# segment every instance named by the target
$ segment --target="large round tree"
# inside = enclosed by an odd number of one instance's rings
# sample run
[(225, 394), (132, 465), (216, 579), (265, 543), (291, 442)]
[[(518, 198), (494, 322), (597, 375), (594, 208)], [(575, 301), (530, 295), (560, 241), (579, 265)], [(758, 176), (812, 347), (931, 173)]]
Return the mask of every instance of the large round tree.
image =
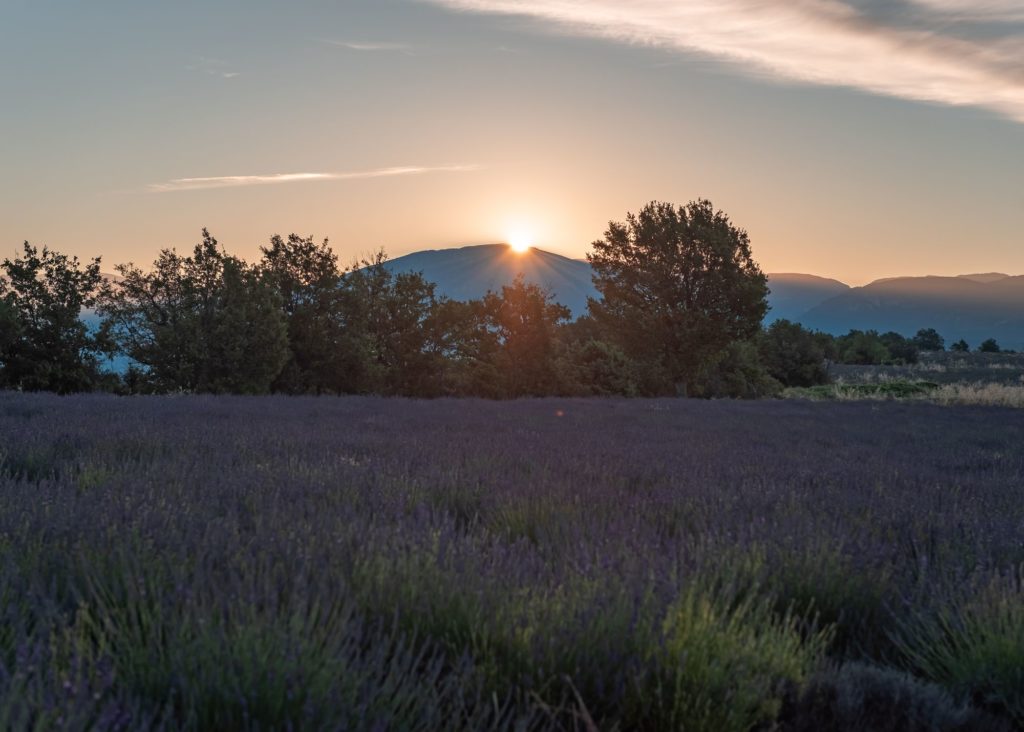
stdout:
[(589, 303), (591, 314), (607, 335), (645, 368), (649, 389), (684, 394), (691, 390), (699, 376), (732, 342), (752, 337), (758, 331), (767, 309), (767, 279), (752, 258), (748, 234), (705, 199), (679, 206), (653, 201), (637, 214), (628, 214), (626, 223), (611, 222), (603, 240), (595, 241), (588, 259), (594, 270), (593, 280), (602, 297)]

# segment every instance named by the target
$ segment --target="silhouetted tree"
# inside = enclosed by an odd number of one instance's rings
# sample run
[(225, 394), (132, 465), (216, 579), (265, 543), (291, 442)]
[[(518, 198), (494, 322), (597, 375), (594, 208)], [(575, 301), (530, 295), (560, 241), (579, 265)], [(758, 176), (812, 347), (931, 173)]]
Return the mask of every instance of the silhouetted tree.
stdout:
[(839, 360), (839, 352), (837, 340), (833, 335), (823, 332), (814, 332), (815, 339), (822, 350), (827, 363), (830, 362), (835, 362)]
[(558, 367), (562, 381), (566, 386), (567, 392), (581, 396), (636, 396), (640, 393), (638, 367), (618, 346), (601, 340), (590, 339), (582, 342), (570, 342), (566, 347)]
[(872, 330), (867, 331), (851, 330), (848, 334), (837, 338), (836, 343), (840, 361), (846, 364), (869, 365), (878, 365), (886, 362), (892, 357), (878, 333)]
[(977, 350), (982, 353), (1000, 353), (1001, 349), (995, 338), (989, 338), (982, 342)]
[(602, 328), (588, 313), (557, 328), (560, 344), (559, 371), (567, 394), (583, 396), (637, 396), (643, 394), (640, 366), (624, 352), (620, 346), (606, 339)]
[(348, 341), (364, 359), (361, 375), (361, 390), (420, 396), (432, 396), (441, 392), (443, 344), (436, 342), (444, 336), (435, 332), (433, 316), (437, 303), (434, 293), (435, 285), (426, 281), (420, 273), (394, 273), (385, 266), (386, 256), (381, 252), (344, 276), (342, 280), (344, 321), (351, 336)]
[(303, 238), (291, 233), (287, 239), (274, 235), (268, 247), (261, 247), (262, 257), (258, 267), (261, 276), (278, 294), (288, 333), (288, 360), (273, 384), (273, 390), (291, 393), (338, 393), (352, 389), (353, 351), (357, 347), (350, 341), (342, 310), (344, 294), (340, 286), (342, 275), (335, 255), (327, 241), (316, 243), (312, 237)]
[(781, 391), (783, 385), (768, 373), (759, 355), (757, 345), (753, 340), (732, 342), (712, 359), (705, 362), (693, 388), (693, 396), (709, 398), (755, 399), (775, 395)]
[(952, 352), (965, 353), (970, 352), (970, 347), (968, 343), (963, 339), (961, 339), (951, 345), (950, 349)]
[(603, 240), (595, 241), (588, 259), (594, 270), (594, 283), (603, 299), (589, 301), (589, 311), (611, 341), (643, 366), (647, 390), (686, 392), (692, 389), (702, 369), (733, 342), (754, 337), (767, 310), (767, 279), (752, 258), (748, 235), (708, 201), (701, 200), (677, 208), (667, 203), (651, 202), (638, 214), (629, 214), (625, 223), (611, 222)]
[(225, 257), (219, 307), (212, 329), (210, 374), (208, 384), (202, 390), (249, 394), (259, 394), (268, 392), (287, 360), (287, 333), (286, 324), (280, 315), (280, 302), (275, 292), (263, 282), (255, 270), (236, 258)]
[(912, 340), (905, 337), (898, 333), (890, 331), (881, 335), (880, 339), (889, 353), (889, 358), (884, 362), (895, 364), (913, 364), (918, 362), (919, 358), (919, 351), (917, 346)]
[[(8, 382), (8, 375), (5, 361), (15, 349), (21, 338), (21, 326), (17, 311), (7, 297), (1, 297), (0, 302), (0, 388), (8, 388), (13, 385)], [(2, 281), (0, 281), (0, 288), (2, 288)]]
[(759, 353), (767, 372), (784, 386), (793, 387), (805, 387), (827, 383), (828, 377), (826, 366), (827, 355), (823, 340), (816, 334), (796, 323), (784, 319), (773, 322), (758, 340)]
[(511, 285), (504, 286), (500, 293), (490, 292), (482, 299), (482, 312), (488, 328), (496, 337), (498, 346), (495, 363), (509, 396), (539, 396), (557, 393), (562, 390), (557, 362), (559, 343), (557, 328), (572, 315), (568, 308), (553, 301), (549, 293), (536, 284), (527, 283), (520, 274)]
[(45, 247), (41, 251), (25, 241), (21, 257), (6, 259), (0, 265), (4, 275), (0, 279), (0, 354), (1, 381), (9, 388), (64, 393), (92, 390), (103, 380), (99, 361), (113, 349), (103, 330), (91, 331), (81, 318), (83, 310), (94, 306), (102, 279), (99, 257), (82, 266), (77, 258), (55, 252)]
[(216, 240), (204, 229), (201, 242), (195, 246), (192, 256), (182, 257), (173, 250), (163, 250), (148, 273), (130, 264), (118, 266), (122, 281), (105, 285), (100, 309), (123, 352), (143, 368), (154, 389), (207, 392), (266, 393), (288, 357), (286, 326), (278, 296), (254, 268), (220, 250)]
[(427, 325), (431, 333), (431, 346), (440, 356), (440, 385), (442, 394), (456, 396), (471, 396), (498, 398), (505, 396), (501, 375), (498, 370), (498, 354), (501, 347), (497, 334), (488, 327), (484, 306), (481, 299), (467, 302), (441, 299), (435, 305)]
[(945, 342), (943, 337), (933, 328), (919, 330), (913, 340), (914, 344), (922, 351), (945, 351)]

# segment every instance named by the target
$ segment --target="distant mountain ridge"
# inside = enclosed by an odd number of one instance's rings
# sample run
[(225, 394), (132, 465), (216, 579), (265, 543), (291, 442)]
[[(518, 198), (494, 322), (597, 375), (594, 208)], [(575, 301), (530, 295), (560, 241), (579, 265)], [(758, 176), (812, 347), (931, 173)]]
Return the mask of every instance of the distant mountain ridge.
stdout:
[[(489, 290), (497, 291), (521, 272), (527, 281), (538, 284), (553, 293), (555, 300), (570, 308), (575, 318), (587, 312), (587, 298), (598, 298), (599, 294), (592, 282), (592, 270), (586, 259), (573, 259), (535, 248), (521, 254), (513, 251), (506, 244), (486, 244), (415, 252), (386, 262), (385, 267), (394, 272), (422, 272), (426, 279), (437, 284), (437, 293), (453, 299), (464, 300), (480, 298)], [(825, 300), (850, 289), (848, 285), (831, 279), (802, 274), (770, 275), (770, 320), (785, 318), (793, 319)]]
[(978, 274), (973, 274), (959, 275), (960, 278), (966, 279), (982, 283), (991, 283), (1009, 278), (1012, 276), (1002, 273), (982, 273)]
[(587, 297), (599, 297), (591, 279), (592, 270), (589, 263), (534, 248), (519, 254), (505, 244), (487, 244), (457, 248), (420, 251), (388, 261), (384, 264), (392, 272), (422, 272), (426, 280), (436, 283), (438, 293), (457, 300), (480, 299), (488, 290), (498, 291), (522, 272), (526, 281), (540, 285), (552, 293), (556, 301), (568, 307), (576, 318), (584, 314), (587, 308)]
[(934, 327), (950, 342), (963, 338), (972, 346), (977, 346), (983, 339), (995, 338), (1005, 347), (1020, 349), (1024, 346), (1024, 276), (950, 276), (905, 277), (880, 280), (821, 302), (798, 318), (805, 326), (833, 333), (847, 332), (850, 328), (889, 330), (911, 335), (922, 327)]
[[(852, 329), (894, 330), (909, 336), (928, 326), (937, 329), (950, 343), (963, 337), (973, 346), (993, 336), (1005, 347), (1024, 349), (1024, 277), (997, 273), (968, 274), (954, 277), (900, 277), (881, 279), (862, 287), (851, 287), (837, 280), (800, 273), (769, 273), (769, 311), (766, 322), (784, 318), (827, 332), (840, 335)], [(599, 296), (591, 280), (591, 267), (585, 260), (573, 259), (535, 248), (519, 255), (502, 243), (415, 252), (389, 261), (384, 265), (394, 272), (422, 272), (427, 280), (436, 283), (438, 294), (463, 300), (480, 298), (489, 290), (497, 291), (521, 272), (527, 281), (539, 284), (554, 294), (554, 299), (570, 308), (575, 318), (586, 312), (587, 298)]]
[(797, 321), (807, 311), (825, 301), (851, 290), (850, 286), (837, 280), (804, 274), (792, 273), (768, 274), (770, 294), (768, 299), (770, 308), (765, 320), (770, 323), (782, 319)]

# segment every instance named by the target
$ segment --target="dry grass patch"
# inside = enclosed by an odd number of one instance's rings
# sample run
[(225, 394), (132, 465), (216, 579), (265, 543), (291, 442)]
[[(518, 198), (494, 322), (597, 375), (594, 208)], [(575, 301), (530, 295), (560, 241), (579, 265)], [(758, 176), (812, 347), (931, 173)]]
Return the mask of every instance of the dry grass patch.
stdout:
[(1024, 408), (1024, 385), (1007, 385), (991, 383), (981, 383), (967, 384), (960, 383), (944, 385), (931, 392), (927, 399), (940, 404), (951, 405), (976, 405)]

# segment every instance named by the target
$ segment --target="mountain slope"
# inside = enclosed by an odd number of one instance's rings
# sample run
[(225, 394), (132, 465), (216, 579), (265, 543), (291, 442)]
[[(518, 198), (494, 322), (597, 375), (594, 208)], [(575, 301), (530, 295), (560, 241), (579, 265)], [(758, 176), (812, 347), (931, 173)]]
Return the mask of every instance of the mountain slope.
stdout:
[(768, 300), (770, 308), (765, 321), (769, 323), (782, 319), (797, 320), (807, 311), (832, 298), (849, 290), (849, 286), (836, 280), (804, 274), (790, 273), (777, 273), (768, 275), (770, 292)]
[[(770, 291), (767, 323), (784, 317), (830, 333), (842, 334), (854, 329), (894, 330), (911, 336), (920, 328), (934, 327), (950, 342), (964, 337), (973, 347), (986, 338), (994, 337), (1007, 348), (1024, 348), (1024, 278), (998, 274), (976, 274), (953, 277), (902, 277), (879, 280), (863, 287), (852, 288), (836, 280), (796, 273), (768, 274)], [(427, 280), (437, 283), (437, 294), (460, 300), (480, 298), (489, 290), (497, 291), (521, 272), (529, 282), (541, 285), (553, 293), (555, 300), (571, 308), (574, 318), (586, 313), (587, 297), (597, 297), (588, 263), (537, 249), (518, 255), (503, 243), (416, 252), (385, 263), (394, 272), (422, 272)]]
[[(537, 283), (555, 294), (555, 300), (571, 308), (574, 317), (585, 314), (587, 297), (597, 298), (598, 294), (591, 281), (591, 267), (585, 260), (571, 259), (538, 249), (532, 249), (524, 254), (517, 254), (504, 244), (493, 244), (417, 252), (388, 261), (385, 266), (394, 272), (422, 272), (426, 279), (437, 284), (437, 293), (453, 299), (464, 300), (480, 298), (489, 290), (498, 291), (502, 285), (509, 283), (522, 271), (527, 281)], [(811, 308), (850, 288), (839, 281), (809, 275), (785, 273), (769, 276), (770, 296), (769, 322), (781, 318), (795, 319)]]
[(591, 269), (588, 263), (537, 249), (520, 254), (503, 244), (490, 244), (449, 249), (421, 251), (388, 261), (385, 266), (393, 272), (422, 272), (426, 280), (437, 284), (437, 293), (459, 301), (481, 298), (488, 290), (499, 291), (502, 286), (511, 283), (518, 274), (522, 273), (526, 281), (540, 285), (552, 293), (556, 301), (570, 308), (575, 318), (586, 313), (587, 298), (599, 296), (591, 281)]
[(959, 275), (960, 278), (971, 280), (982, 283), (990, 283), (1010, 278), (1010, 275), (999, 273), (980, 273), (976, 274), (971, 274)]
[(986, 338), (994, 337), (1004, 346), (1017, 349), (1024, 346), (1024, 277), (936, 277), (903, 277), (877, 281), (863, 287), (851, 289), (812, 308), (797, 319), (806, 326), (837, 334), (844, 333), (853, 328), (860, 329), (892, 330), (911, 336), (920, 328), (934, 327), (950, 342), (964, 337), (973, 347)]

